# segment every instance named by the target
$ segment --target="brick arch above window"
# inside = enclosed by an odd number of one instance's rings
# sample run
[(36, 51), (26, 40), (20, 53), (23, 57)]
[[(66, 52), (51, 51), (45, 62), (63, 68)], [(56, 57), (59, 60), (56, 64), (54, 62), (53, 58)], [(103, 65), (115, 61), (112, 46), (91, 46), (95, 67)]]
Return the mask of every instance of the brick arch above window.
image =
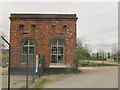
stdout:
[(53, 38), (49, 41), (48, 46), (51, 46), (52, 42), (56, 40), (61, 40), (59, 41), (63, 42), (64, 46), (67, 46), (67, 44), (65, 40), (63, 38), (59, 37), (55, 37)]
[(19, 45), (22, 46), (23, 42), (26, 41), (30, 40), (34, 42), (36, 46), (37, 45), (38, 45), (36, 40), (32, 37), (25, 37), (20, 41)]

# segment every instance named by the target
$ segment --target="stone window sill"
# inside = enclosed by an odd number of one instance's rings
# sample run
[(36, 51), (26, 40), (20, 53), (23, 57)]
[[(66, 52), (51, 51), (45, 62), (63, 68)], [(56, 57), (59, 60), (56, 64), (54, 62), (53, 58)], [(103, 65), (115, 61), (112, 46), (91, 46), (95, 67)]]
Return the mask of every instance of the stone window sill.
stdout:
[(66, 65), (62, 63), (52, 63), (48, 66), (51, 68), (70, 68), (70, 65)]

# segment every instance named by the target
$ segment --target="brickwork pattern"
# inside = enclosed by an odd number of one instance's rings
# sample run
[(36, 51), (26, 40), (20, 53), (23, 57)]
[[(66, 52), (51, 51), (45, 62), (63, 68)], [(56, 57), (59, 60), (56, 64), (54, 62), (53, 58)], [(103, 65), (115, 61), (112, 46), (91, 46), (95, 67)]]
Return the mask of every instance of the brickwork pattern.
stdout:
[[(45, 56), (45, 67), (48, 68), (50, 64), (51, 60), (51, 47), (47, 45), (51, 39), (55, 37), (60, 37), (64, 39), (66, 41), (67, 45), (68, 46), (64, 46), (64, 64), (69, 64), (75, 67), (74, 59), (75, 61), (76, 59), (76, 20), (78, 19), (70, 19), (66, 18), (60, 19), (47, 19), (43, 20), (35, 18), (26, 19), (25, 17), (23, 18), (10, 18), (10, 35), (11, 53), (11, 67), (21, 67), (25, 65), (21, 64), (22, 58), (22, 46), (19, 45), (21, 40), (26, 37), (32, 37), (37, 41), (37, 45), (35, 47), (35, 51), (38, 55), (39, 53), (44, 56)], [(24, 30), (19, 30), (19, 25), (20, 25), (23, 24), (24, 26)], [(36, 26), (35, 30), (32, 30), (31, 26), (32, 24), (36, 25)], [(55, 27), (51, 27), (51, 25), (55, 25)], [(62, 27), (65, 25), (67, 25), (67, 27)], [(22, 34), (24, 33), (29, 33), (27, 34)]]

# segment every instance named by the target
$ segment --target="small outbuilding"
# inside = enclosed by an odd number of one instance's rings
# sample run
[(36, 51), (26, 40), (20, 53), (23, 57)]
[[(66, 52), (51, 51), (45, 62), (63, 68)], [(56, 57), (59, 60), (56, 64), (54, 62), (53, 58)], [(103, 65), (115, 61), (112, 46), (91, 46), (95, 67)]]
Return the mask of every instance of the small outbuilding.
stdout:
[(17, 68), (24, 67), (24, 65), (26, 64), (27, 56), (28, 53), (28, 61), (29, 65), (32, 61), (33, 63), (33, 53), (31, 52), (35, 52), (36, 56), (40, 54), (45, 57), (44, 63), (44, 67), (47, 68), (59, 66), (62, 67), (69, 67), (67, 66), (74, 68), (76, 67), (76, 51), (77, 53), (76, 44), (76, 23), (77, 19), (76, 14), (11, 14), (10, 19), (10, 35), (11, 53), (11, 68)]

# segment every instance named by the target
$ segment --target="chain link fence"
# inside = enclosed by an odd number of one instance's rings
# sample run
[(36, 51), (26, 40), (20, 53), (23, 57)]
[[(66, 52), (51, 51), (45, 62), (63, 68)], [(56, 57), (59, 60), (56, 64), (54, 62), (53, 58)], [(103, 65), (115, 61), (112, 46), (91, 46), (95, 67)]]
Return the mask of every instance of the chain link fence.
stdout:
[[(11, 68), (10, 75), (10, 88), (29, 88), (32, 83), (34, 83), (35, 80), (40, 77), (44, 75), (44, 58), (42, 57), (40, 58), (39, 56), (41, 55), (34, 54), (32, 57), (28, 55), (27, 55), (26, 59), (26, 63), (24, 63), (19, 67), (17, 67)], [(4, 66), (2, 68), (2, 88), (8, 88), (8, 65)], [(31, 58), (32, 62), (29, 62)]]
[[(8, 56), (4, 58), (2, 58), (2, 68), (1, 66), (2, 72), (2, 86), (3, 90), (5, 88), (29, 88), (34, 81), (38, 78), (39, 78), (44, 75), (44, 56), (40, 57), (40, 54), (36, 53), (34, 49), (31, 49), (25, 48), (22, 52), (21, 54), (19, 51), (16, 51), (15, 55), (11, 54), (12, 59), (13, 58), (15, 58), (16, 61), (14, 61), (15, 65), (14, 63), (15, 66), (12, 65), (12, 67), (8, 65), (13, 64), (13, 60), (12, 63), (9, 63), (10, 59), (9, 60), (10, 56), (9, 58), (11, 52), (8, 52), (10, 53), (6, 55)], [(22, 59), (19, 59), (15, 56), (18, 56)], [(6, 63), (6, 64), (3, 63), (7, 62)], [(4, 57), (3, 54), (2, 56)], [(9, 50), (10, 51), (10, 47)]]

